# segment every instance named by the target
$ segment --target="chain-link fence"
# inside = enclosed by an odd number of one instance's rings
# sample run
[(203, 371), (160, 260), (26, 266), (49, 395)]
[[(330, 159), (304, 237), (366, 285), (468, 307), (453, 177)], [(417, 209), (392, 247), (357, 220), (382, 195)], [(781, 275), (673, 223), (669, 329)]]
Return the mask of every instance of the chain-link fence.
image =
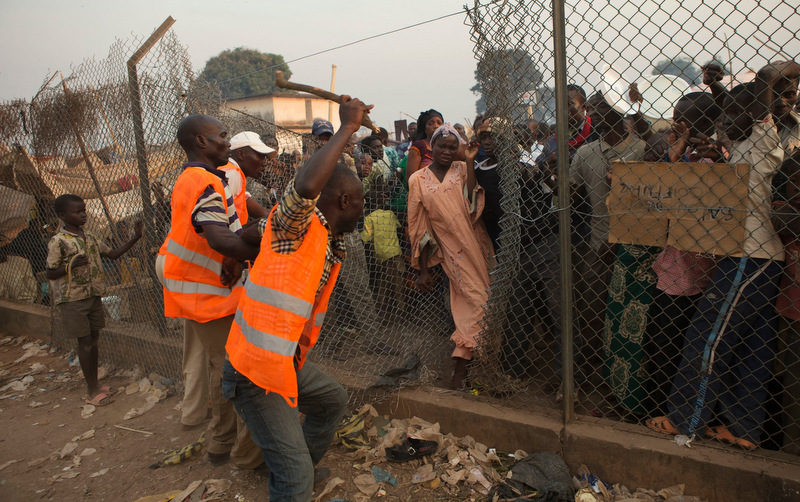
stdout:
[[(800, 15), (790, 2), (708, 2), (688, 8), (678, 2), (602, 2), (567, 0), (563, 19), (547, 2), (519, 1), (477, 5), (468, 14), (488, 120), (477, 140), (490, 143), (487, 165), (497, 171), (486, 191), (486, 207), (499, 207), (485, 223), (496, 230), (497, 267), (491, 272), (491, 291), (482, 339), (484, 357), (475, 365), (492, 391), (516, 390), (508, 404), (554, 406), (571, 387), (577, 414), (635, 422), (661, 432), (797, 453), (800, 449), (797, 385), (800, 367), (797, 327), (795, 235), (790, 216), (771, 222), (772, 202), (780, 200), (784, 212), (793, 215), (796, 205), (794, 179), (798, 157), (792, 154), (800, 140), (796, 67), (778, 64), (758, 73), (769, 62), (798, 60)], [(565, 104), (561, 134), (548, 137), (539, 124), (553, 124), (559, 97)], [(565, 44), (565, 84), (558, 89), (559, 43)], [(573, 354), (571, 371), (562, 369), (562, 349)], [(563, 302), (562, 288), (571, 288), (573, 302)], [(562, 211), (568, 211), (569, 227), (558, 226)], [(568, 258), (573, 265), (565, 278), (560, 265)], [(564, 325), (568, 328), (567, 347), (561, 342)]]
[[(407, 190), (395, 173), (398, 167), (393, 148), (385, 147), (368, 131), (352, 141), (340, 160), (358, 174), (363, 181), (365, 197), (364, 209), (357, 230), (344, 236), (347, 254), (336, 284), (322, 331), (311, 357), (352, 389), (366, 389), (365, 392), (351, 392), (351, 400), (379, 399), (405, 383), (433, 383), (446, 372), (447, 338), (452, 331), (452, 322), (447, 303), (447, 291), (443, 283), (431, 292), (423, 293), (414, 287), (415, 272), (407, 259), (409, 244), (405, 224)], [(247, 188), (252, 197), (264, 207), (269, 208), (279, 201), (297, 166), (309, 158), (322, 143), (314, 135), (297, 133), (240, 110), (226, 109), (220, 113), (220, 118), (232, 134), (247, 130), (258, 133), (268, 146), (278, 144), (277, 155), (268, 159), (260, 180), (248, 180)]]
[[(422, 133), (405, 158), (373, 136), (357, 137), (342, 160), (363, 178), (366, 203), (358, 231), (344, 237), (348, 253), (313, 358), (349, 387), (369, 390), (352, 394), (353, 401), (386, 396), (403, 382), (450, 383), (451, 334), (463, 350), (456, 355), (474, 355), (466, 385), (480, 396), (512, 406), (562, 408), (566, 416), (597, 416), (640, 423), (667, 433), (693, 434), (797, 454), (800, 449), (800, 350), (794, 305), (797, 261), (793, 214), (797, 199), (792, 149), (799, 141), (795, 84), (765, 72), (763, 84), (777, 92), (761, 92), (755, 73), (769, 61), (797, 59), (800, 13), (785, 1), (767, 9), (754, 2), (715, 2), (689, 10), (677, 3), (626, 2), (612, 6), (586, 0), (570, 0), (566, 5), (521, 0), (476, 4), (467, 14), (478, 63), (477, 80), (487, 109), (472, 128), (481, 145), (476, 172), (482, 218), (469, 232), (476, 232), (475, 245), (488, 253), (483, 292), (463, 287), (484, 279), (455, 264), (463, 256), (447, 242), (463, 243), (454, 217), (444, 229), (419, 225), (421, 175), (409, 185), (409, 168), (436, 161)], [(58, 223), (52, 206), (56, 196), (71, 192), (85, 198), (90, 216), (86, 227), (112, 246), (128, 239), (134, 220), (145, 218), (145, 239), (118, 261), (104, 261), (106, 332), (125, 356), (124, 362), (168, 375), (180, 374), (182, 324), (166, 318), (152, 260), (169, 230), (170, 194), (185, 157), (174, 138), (179, 119), (194, 111), (218, 116), (230, 133), (253, 130), (277, 150), (259, 179), (248, 180), (248, 192), (265, 208), (276, 203), (297, 166), (318, 148), (317, 140), (224, 105), (215, 87), (195, 82), (185, 49), (169, 30), (135, 64), (141, 107), (141, 130), (137, 130), (126, 64), (144, 41), (117, 41), (106, 59), (86, 61), (67, 75), (52, 74), (33, 99), (0, 105), (0, 188), (3, 192), (3, 297), (50, 306), (55, 294), (45, 276), (48, 243)], [(420, 241), (430, 237), (444, 245), (429, 282), (419, 280)], [(72, 348), (54, 308), (54, 341)], [(782, 208), (774, 226), (769, 215), (774, 199)], [(463, 323), (479, 337), (473, 351)], [(424, 292), (417, 283), (434, 285)]]
[[(111, 249), (127, 241), (134, 233), (134, 222), (142, 218), (144, 202), (159, 207), (142, 189), (148, 182), (167, 176), (179, 167), (184, 157), (168, 128), (187, 113), (189, 87), (193, 76), (186, 51), (171, 31), (147, 54), (139, 76), (143, 99), (141, 105), (147, 146), (145, 175), (138, 164), (126, 61), (144, 41), (136, 38), (115, 41), (106, 58), (86, 60), (67, 74), (54, 72), (29, 103), (19, 102), (1, 106), (8, 117), (2, 134), (4, 187), (32, 196), (23, 209), (28, 221), (16, 228), (4, 228), (4, 234), (13, 239), (5, 248), (6, 266), (29, 262), (18, 281), (6, 276), (7, 297), (47, 305), (55, 304), (64, 294), (81, 295), (83, 291), (56, 290), (46, 278), (45, 269), (67, 263), (48, 263), (48, 247), (63, 245), (50, 239), (60, 225), (52, 203), (62, 194), (75, 194), (85, 200), (89, 217), (85, 228)], [(101, 298), (106, 311), (106, 330), (116, 335), (111, 340), (125, 348), (117, 362), (145, 367), (166, 374), (173, 374), (180, 358), (180, 330), (160, 313), (161, 288), (152, 272), (151, 259), (160, 244), (153, 232), (159, 225), (148, 224), (144, 241), (116, 261), (108, 260), (75, 272), (79, 289), (91, 290), (93, 279), (104, 276), (106, 287)], [(53, 308), (53, 342), (74, 349), (68, 336), (67, 321)]]
[[(174, 138), (179, 120), (191, 113), (206, 113), (220, 118), (231, 136), (242, 131), (254, 131), (277, 150), (259, 179), (250, 179), (246, 189), (266, 209), (277, 203), (298, 164), (304, 162), (320, 146), (316, 137), (282, 128), (257, 116), (225, 105), (216, 86), (195, 81), (186, 50), (170, 30), (153, 44), (138, 38), (116, 41), (105, 59), (84, 61), (67, 75), (54, 73), (30, 102), (18, 101), (2, 104), (2, 186), (5, 217), (2, 228), (4, 257), (2, 297), (52, 307), (66, 291), (52, 291), (45, 270), (64, 263), (47, 263), (48, 245), (61, 224), (52, 205), (56, 197), (70, 192), (86, 200), (88, 218), (86, 229), (112, 248), (132, 238), (135, 220), (145, 220), (144, 238), (119, 260), (106, 260), (81, 281), (89, 283), (102, 274), (106, 285), (102, 298), (107, 325), (100, 342), (113, 350), (101, 350), (101, 358), (120, 364), (136, 366), (168, 376), (180, 376), (183, 329), (181, 321), (164, 317), (162, 290), (154, 269), (154, 259), (170, 228), (170, 195), (186, 157)], [(451, 330), (444, 286), (428, 294), (413, 289), (413, 272), (400, 250), (410, 247), (403, 231), (406, 190), (394, 175), (397, 159), (359, 139), (341, 159), (365, 179), (366, 204), (359, 230), (346, 236), (348, 256), (337, 283), (323, 335), (311, 355), (351, 388), (367, 389), (374, 398), (406, 382), (433, 382), (445, 357), (447, 336)], [(58, 308), (51, 308), (54, 343), (72, 351), (74, 343)], [(364, 224), (377, 209), (394, 216), (391, 230), (380, 222), (371, 224), (372, 232), (362, 232)], [(137, 139), (137, 117), (131, 102), (131, 89), (137, 88), (142, 132)], [(386, 258), (378, 248), (393, 238), (397, 252)], [(136, 57), (134, 86), (125, 63)], [(363, 393), (352, 393), (353, 401), (363, 400)]]

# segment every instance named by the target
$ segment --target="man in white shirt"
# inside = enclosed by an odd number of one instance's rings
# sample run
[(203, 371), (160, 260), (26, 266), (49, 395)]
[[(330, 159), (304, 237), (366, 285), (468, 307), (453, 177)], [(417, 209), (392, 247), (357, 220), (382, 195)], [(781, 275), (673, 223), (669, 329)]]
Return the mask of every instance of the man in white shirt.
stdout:
[(256, 132), (244, 131), (233, 136), (230, 141), (230, 148), (229, 163), (219, 168), (225, 172), (229, 189), (243, 226), (251, 217), (258, 219), (268, 216), (268, 210), (262, 207), (246, 190), (246, 176), (257, 180), (261, 178), (262, 172), (266, 168), (268, 155), (276, 151), (264, 143)]

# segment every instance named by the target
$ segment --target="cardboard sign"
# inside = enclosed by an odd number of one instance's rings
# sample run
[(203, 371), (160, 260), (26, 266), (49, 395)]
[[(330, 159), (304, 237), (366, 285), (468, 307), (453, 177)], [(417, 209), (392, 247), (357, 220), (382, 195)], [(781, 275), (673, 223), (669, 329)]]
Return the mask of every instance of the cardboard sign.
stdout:
[(665, 243), (682, 250), (719, 255), (741, 256), (745, 232), (744, 222), (747, 215), (749, 166), (745, 164), (732, 165), (720, 163), (616, 162), (610, 166), (611, 189), (606, 201), (610, 217), (609, 241), (613, 242), (663, 247)]

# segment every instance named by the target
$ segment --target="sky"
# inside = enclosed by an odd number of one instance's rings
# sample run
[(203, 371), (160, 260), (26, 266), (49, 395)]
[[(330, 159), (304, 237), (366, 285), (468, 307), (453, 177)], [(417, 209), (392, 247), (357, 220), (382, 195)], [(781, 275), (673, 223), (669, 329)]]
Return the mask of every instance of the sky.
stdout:
[[(176, 20), (173, 28), (180, 41), (187, 46), (195, 70), (199, 72), (207, 60), (224, 50), (241, 46), (282, 55), (289, 60), (386, 31), (461, 10), (465, 0), (407, 0), (392, 2), (378, 0), (310, 1), (239, 0), (235, 2), (198, 0), (142, 0), (121, 2), (117, 0), (24, 1), (0, 0), (0, 86), (0, 101), (21, 98), (30, 99), (53, 71), (60, 70), (66, 75), (71, 67), (92, 56), (103, 58), (116, 38), (126, 38), (132, 33), (146, 38), (169, 14)], [(331, 79), (331, 65), (337, 65), (335, 92), (350, 94), (375, 105), (372, 120), (392, 131), (394, 119), (415, 117), (432, 106), (442, 112), (447, 120), (458, 123), (474, 116), (476, 96), (468, 90), (474, 85), (475, 62), (464, 14), (452, 17), (290, 64), (293, 81), (328, 89)]]
[[(239, 0), (235, 2), (200, 0), (140, 0), (134, 1), (102, 0), (0, 0), (0, 96), (0, 100), (32, 97), (54, 70), (67, 71), (88, 57), (104, 58), (115, 39), (134, 34), (146, 37), (169, 15), (175, 18), (174, 32), (188, 48), (195, 70), (199, 72), (207, 60), (225, 49), (245, 47), (283, 55), (287, 61), (366, 37), (462, 10), (466, 0), (381, 0), (311, 1)], [(734, 73), (758, 68), (769, 59), (783, 59), (778, 50), (796, 59), (800, 53), (800, 15), (795, 0), (706, 0), (689, 11), (680, 0), (567, 0), (567, 51), (570, 63), (570, 80), (591, 89), (599, 88), (609, 65), (629, 83), (649, 74), (654, 61), (684, 54), (701, 65), (716, 55), (726, 60), (729, 48), (732, 52)], [(394, 119), (414, 119), (421, 111), (434, 107), (450, 122), (470, 122), (474, 116), (476, 96), (469, 90), (474, 84), (475, 58), (464, 13), (289, 64), (293, 81), (327, 88), (330, 84), (332, 63), (337, 65), (336, 91), (358, 97), (374, 105), (372, 120), (392, 131)], [(516, 22), (519, 13), (509, 12), (516, 2), (494, 2), (496, 25), (510, 33), (508, 40), (528, 47), (548, 82), (553, 82), (550, 0), (524, 2), (529, 16), (540, 13), (538, 22), (526, 18), (528, 33), (521, 37)], [(771, 48), (765, 48), (754, 32), (769, 33)]]

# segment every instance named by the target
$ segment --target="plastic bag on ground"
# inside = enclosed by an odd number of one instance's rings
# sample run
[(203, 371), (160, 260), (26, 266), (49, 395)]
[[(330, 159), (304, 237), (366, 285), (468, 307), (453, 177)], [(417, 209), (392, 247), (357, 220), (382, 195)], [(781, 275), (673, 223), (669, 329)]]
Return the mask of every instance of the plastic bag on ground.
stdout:
[(575, 491), (569, 471), (563, 459), (557, 454), (550, 452), (536, 452), (515, 463), (510, 472), (510, 476), (502, 483), (492, 488), (489, 496), (491, 501), (493, 496), (498, 495), (502, 498), (509, 498), (529, 495), (535, 492), (539, 495), (536, 500), (547, 502), (570, 502), (574, 500)]

